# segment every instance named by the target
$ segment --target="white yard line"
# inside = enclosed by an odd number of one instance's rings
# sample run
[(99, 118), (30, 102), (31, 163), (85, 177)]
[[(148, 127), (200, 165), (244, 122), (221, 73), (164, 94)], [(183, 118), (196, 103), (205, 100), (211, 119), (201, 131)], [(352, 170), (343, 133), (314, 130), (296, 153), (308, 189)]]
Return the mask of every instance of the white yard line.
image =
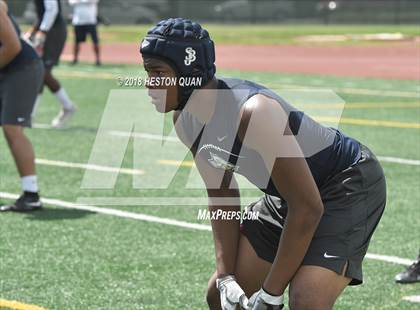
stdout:
[[(107, 208), (103, 208), (91, 206), (77, 204), (56, 199), (42, 198), (42, 202), (48, 205), (57, 206), (70, 209), (73, 209), (91, 212), (110, 215), (125, 218), (144, 221), (175, 226), (179, 227), (192, 229), (201, 230), (211, 231), (211, 227), (207, 225), (190, 223), (167, 218), (162, 218), (154, 216), (138, 213), (123, 211), (115, 209)], [(0, 192), (0, 198), (13, 199), (17, 199), (19, 195), (4, 192)]]
[(161, 140), (172, 142), (180, 142), (180, 141), (177, 137), (169, 136), (164, 137), (163, 135), (152, 134), (146, 133), (132, 132), (118, 131), (114, 130), (116, 131), (110, 131), (107, 133), (113, 136), (130, 137), (143, 139), (148, 140), (152, 140), (163, 141)]
[(402, 298), (404, 300), (415, 303), (420, 303), (420, 295), (414, 295), (412, 296), (406, 296)]
[(340, 93), (353, 94), (363, 95), (378, 96), (400, 97), (407, 98), (420, 98), (420, 92), (402, 91), (377, 90), (371, 89), (348, 88), (343, 87), (339, 87), (337, 88), (333, 87), (334, 90)]
[[(180, 140), (176, 137), (172, 136), (168, 136), (164, 137), (163, 135), (138, 132), (119, 131), (117, 130), (111, 130), (107, 132), (107, 133), (112, 136), (126, 137), (130, 137), (148, 140), (153, 140), (162, 141), (162, 140), (170, 142), (180, 142)], [(38, 123), (34, 123), (32, 127), (37, 129), (54, 129), (49, 124)]]
[(43, 159), (36, 158), (35, 162), (39, 165), (44, 165), (60, 167), (73, 168), (91, 170), (106, 172), (115, 172), (123, 174), (136, 175), (142, 175), (145, 173), (143, 170), (135, 169), (121, 168), (105, 166), (91, 164), (75, 163), (62, 161)]
[(371, 259), (378, 260), (386, 262), (394, 263), (407, 266), (411, 265), (413, 262), (412, 260), (401, 258), (395, 256), (391, 256), (381, 255), (368, 253), (367, 252), (366, 257)]
[(416, 160), (399, 158), (393, 157), (381, 156), (377, 156), (378, 159), (383, 162), (395, 163), (400, 164), (411, 165), (420, 166), (420, 160)]
[[(162, 140), (170, 142), (180, 142), (179, 138), (172, 136), (168, 136), (164, 137), (159, 134), (155, 134), (136, 132), (131, 132), (112, 130), (107, 133), (113, 136), (130, 137), (148, 140), (153, 140), (162, 141)], [(420, 166), (420, 160), (408, 159), (395, 157), (383, 156), (376, 156), (380, 161), (394, 163)], [(40, 124), (38, 123), (33, 126), (35, 128), (47, 129), (51, 129), (50, 125), (46, 124)]]
[[(38, 158), (35, 160), (37, 165), (44, 165), (49, 166), (69, 168), (78, 169), (93, 170), (97, 171), (115, 173), (131, 175), (144, 175), (146, 171), (138, 169), (122, 168), (113, 167), (91, 164), (78, 163), (62, 161), (45, 159)], [(404, 159), (403, 158), (387, 157), (378, 156), (378, 158), (381, 162), (385, 162), (405, 165), (409, 165), (420, 166), (420, 160)], [(158, 161), (158, 165), (166, 165), (175, 164), (170, 162), (162, 161)], [(182, 165), (182, 162), (174, 163), (179, 166)]]
[[(95, 207), (93, 206), (81, 205), (56, 199), (42, 198), (43, 203), (48, 205), (57, 206), (65, 208), (74, 209), (97, 213), (110, 215), (125, 218), (143, 221), (168, 225), (175, 226), (183, 228), (199, 230), (211, 231), (211, 226), (202, 224), (198, 224), (181, 221), (167, 218), (163, 218), (149, 215), (118, 210), (116, 209)], [(367, 253), (366, 258), (387, 262), (409, 266), (412, 262), (412, 260), (401, 258), (394, 256), (390, 256)], [(19, 195), (5, 192), (0, 192), (0, 198), (11, 199), (17, 199)]]

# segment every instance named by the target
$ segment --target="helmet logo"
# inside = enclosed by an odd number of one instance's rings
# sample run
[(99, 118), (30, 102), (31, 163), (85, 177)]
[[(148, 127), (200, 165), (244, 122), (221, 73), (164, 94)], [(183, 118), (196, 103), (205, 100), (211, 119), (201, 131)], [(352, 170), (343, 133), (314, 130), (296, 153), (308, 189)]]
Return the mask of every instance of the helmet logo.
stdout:
[(150, 42), (145, 39), (141, 44), (141, 48), (145, 48), (150, 45)]
[(191, 47), (187, 47), (185, 50), (185, 52), (188, 54), (185, 56), (184, 63), (187, 66), (192, 65), (190, 64), (196, 60), (196, 51)]

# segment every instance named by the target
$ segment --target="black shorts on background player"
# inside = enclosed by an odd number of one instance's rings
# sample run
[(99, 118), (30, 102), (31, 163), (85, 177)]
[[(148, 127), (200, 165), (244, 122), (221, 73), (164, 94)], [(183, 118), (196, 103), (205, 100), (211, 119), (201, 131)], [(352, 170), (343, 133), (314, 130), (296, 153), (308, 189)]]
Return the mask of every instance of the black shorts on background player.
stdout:
[(76, 43), (80, 43), (85, 42), (88, 34), (90, 35), (93, 42), (94, 43), (98, 45), (99, 41), (97, 33), (96, 25), (92, 24), (90, 25), (75, 25), (74, 27), (75, 39)]
[[(41, 59), (33, 59), (32, 61), (10, 69), (7, 73), (0, 78), (0, 126), (5, 125), (15, 125), (25, 127), (31, 127), (31, 116), (35, 102), (35, 99), (41, 87), (44, 73), (44, 68)], [(26, 91), (21, 91), (23, 86)]]
[[(0, 70), (0, 126), (5, 125), (15, 125), (25, 127), (31, 127), (31, 116), (35, 102), (35, 99), (42, 85), (44, 70), (42, 62), (36, 52), (28, 43), (20, 38), (21, 48), (19, 53), (10, 63)], [(13, 17), (10, 14), (9, 17), (15, 29), (18, 36), (20, 36), (21, 32), (19, 27)]]
[(51, 28), (47, 34), (42, 57), (46, 68), (49, 69), (54, 66), (58, 65), (61, 54), (64, 48), (67, 36), (67, 32), (66, 25), (63, 19), (59, 18), (55, 23), (53, 27)]

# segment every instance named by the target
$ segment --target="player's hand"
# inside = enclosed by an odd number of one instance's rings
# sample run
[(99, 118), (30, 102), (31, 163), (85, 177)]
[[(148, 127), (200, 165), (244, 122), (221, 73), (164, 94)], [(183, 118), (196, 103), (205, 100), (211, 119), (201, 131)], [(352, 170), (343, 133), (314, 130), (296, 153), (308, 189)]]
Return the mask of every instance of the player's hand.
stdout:
[(238, 304), (241, 309), (248, 309), (248, 300), (244, 292), (237, 282), (234, 276), (229, 275), (224, 277), (223, 277), (216, 280), (216, 285), (220, 293), (220, 297), (222, 310), (233, 310), (237, 309)]
[(37, 32), (34, 37), (33, 41), (33, 45), (39, 56), (42, 56), (45, 42), (46, 38), (46, 34), (45, 33), (41, 31), (37, 31)]
[(275, 296), (268, 294), (262, 287), (259, 291), (254, 293), (249, 300), (248, 307), (249, 310), (278, 310), (282, 309), (284, 305), (283, 302), (283, 295), (277, 296)]
[(32, 45), (33, 43), (34, 35), (32, 31), (29, 31), (25, 32), (22, 36), (23, 39)]

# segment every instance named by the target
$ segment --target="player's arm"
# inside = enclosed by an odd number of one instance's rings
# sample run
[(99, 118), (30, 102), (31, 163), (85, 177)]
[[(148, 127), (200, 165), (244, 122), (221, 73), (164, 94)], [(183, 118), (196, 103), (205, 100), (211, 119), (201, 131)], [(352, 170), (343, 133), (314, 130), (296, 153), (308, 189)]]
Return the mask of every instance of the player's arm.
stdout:
[(44, 0), (44, 3), (45, 11), (41, 21), (40, 22), (39, 31), (46, 33), (51, 29), (55, 21), (59, 11), (58, 1), (56, 0), (53, 1), (49, 0)]
[(58, 0), (43, 0), (44, 2), (45, 11), (41, 19), (32, 30), (30, 33), (25, 34), (26, 38), (32, 41), (35, 48), (40, 55), (43, 53), (43, 47), (46, 39), (46, 35), (53, 26), (57, 16), (59, 12)]
[[(228, 220), (218, 219), (212, 219), (211, 222), (216, 256), (217, 288), (219, 289), (222, 309), (236, 309), (235, 305), (239, 304), (245, 309), (248, 301), (242, 288), (238, 285), (234, 276), (240, 234), (239, 219), (232, 219)], [(213, 168), (202, 158), (198, 155), (194, 144), (184, 131), (181, 124), (176, 122), (181, 112), (175, 111), (173, 119), (177, 134), (181, 141), (189, 148), (193, 155), (195, 163), (206, 186), (208, 197), (208, 204), (209, 212), (216, 212), (220, 209), (227, 211), (240, 212), (240, 197), (238, 187), (232, 173), (227, 173), (223, 170)]]
[[(231, 172), (226, 174), (223, 170), (212, 168), (201, 156), (195, 156), (195, 163), (206, 185), (208, 197), (208, 208), (211, 213), (216, 212), (220, 209), (225, 211), (240, 212), (240, 196), (237, 184)], [(218, 278), (234, 273), (240, 234), (239, 219), (224, 219), (219, 218), (211, 220), (215, 248), (216, 260), (216, 269), (218, 274)]]
[[(209, 202), (209, 211), (211, 212), (220, 209), (231, 211), (240, 211), (240, 202), (239, 191), (232, 173), (227, 173), (223, 170), (212, 167), (206, 161), (196, 154), (196, 150), (193, 143), (185, 132), (182, 126), (177, 120), (182, 112), (176, 111), (173, 116), (176, 131), (179, 138), (190, 150), (194, 157), (195, 163), (206, 186)], [(239, 220), (212, 220), (212, 225), (216, 254), (216, 266), (218, 274), (221, 276), (234, 273), (239, 237)], [(226, 205), (222, 204), (226, 200)]]
[(21, 44), (13, 25), (7, 13), (7, 5), (2, 1), (0, 1), (0, 54), (0, 68), (3, 68), (15, 58), (21, 50)]
[[(242, 133), (242, 139), (244, 144), (260, 153), (263, 158), (267, 168), (277, 189), (288, 204), (288, 213), (279, 244), (278, 250), (270, 271), (264, 283), (263, 288), (274, 296), (282, 295), (285, 289), (295, 274), (302, 262), (323, 213), (323, 206), (320, 195), (309, 168), (297, 142), (288, 127), (288, 116), (276, 101), (262, 95), (258, 95), (251, 98), (244, 106), (241, 116), (241, 122), (248, 121), (248, 128), (246, 134)], [(269, 139), (266, 137), (279, 137)]]
[[(243, 290), (236, 281), (235, 272), (237, 257), (240, 234), (240, 224), (239, 219), (235, 215), (232, 219), (216, 218), (211, 218), (211, 223), (215, 250), (216, 262), (216, 274), (217, 272), (216, 286), (220, 293), (220, 299), (222, 310), (238, 309), (237, 305), (240, 305), (241, 309), (247, 309), (248, 300)], [(210, 166), (207, 161), (198, 154), (195, 154), (194, 159), (197, 167), (203, 179), (207, 189), (208, 199), (208, 207), (211, 215), (220, 210), (236, 214), (240, 212), (240, 197), (238, 187), (232, 172), (227, 172)]]

